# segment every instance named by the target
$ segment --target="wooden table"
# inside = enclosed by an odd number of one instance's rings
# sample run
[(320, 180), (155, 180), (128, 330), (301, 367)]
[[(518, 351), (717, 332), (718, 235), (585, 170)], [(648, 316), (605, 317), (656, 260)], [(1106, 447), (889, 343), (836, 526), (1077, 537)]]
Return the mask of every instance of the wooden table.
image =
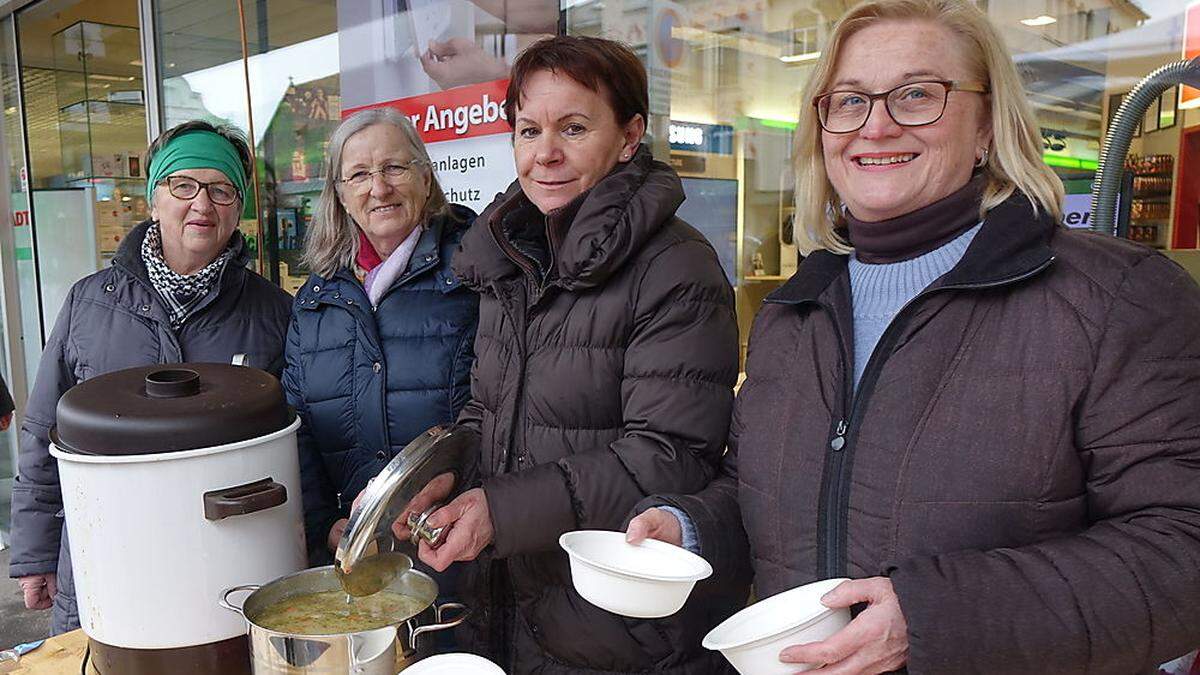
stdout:
[(47, 639), (43, 645), (22, 657), (16, 668), (6, 671), (0, 668), (0, 673), (16, 675), (79, 675), (87, 644), (87, 637), (82, 630), (76, 630)]

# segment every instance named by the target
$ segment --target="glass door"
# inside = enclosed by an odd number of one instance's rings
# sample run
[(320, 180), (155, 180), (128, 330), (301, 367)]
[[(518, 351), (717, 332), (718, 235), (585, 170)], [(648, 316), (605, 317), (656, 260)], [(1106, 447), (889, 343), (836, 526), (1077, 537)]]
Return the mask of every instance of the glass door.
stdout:
[[(0, 208), (8, 214), (10, 226), (0, 229), (0, 376), (19, 413), (26, 399), (27, 368), (23, 356), (21, 334), (23, 304), (17, 297), (32, 297), (21, 292), (23, 277), (33, 278), (29, 243), (29, 200), (26, 174), (24, 138), (19, 90), (14, 21), (11, 16), (0, 21), (0, 107), (3, 111), (3, 139), (0, 143), (4, 160), (0, 165), (0, 182), (7, 182), (7, 189), (0, 192)], [(0, 416), (0, 549), (6, 546), (10, 525), (10, 502), (11, 488), (16, 469), (19, 417), (18, 413), (6, 421)], [(36, 331), (37, 304), (36, 299), (31, 304)], [(0, 400), (8, 399), (0, 391)]]
[(18, 420), (40, 360), (43, 343), (53, 326), (67, 290), (77, 280), (105, 265), (126, 232), (146, 216), (141, 158), (147, 144), (137, 0), (42, 0), (0, 21), (0, 93), (4, 127), (0, 179), (9, 183), (3, 198), (12, 226), (0, 229), (0, 374), (11, 387), (17, 406), (17, 419), (0, 432), (0, 546), (6, 539), (10, 524), (11, 487), (16, 470)]

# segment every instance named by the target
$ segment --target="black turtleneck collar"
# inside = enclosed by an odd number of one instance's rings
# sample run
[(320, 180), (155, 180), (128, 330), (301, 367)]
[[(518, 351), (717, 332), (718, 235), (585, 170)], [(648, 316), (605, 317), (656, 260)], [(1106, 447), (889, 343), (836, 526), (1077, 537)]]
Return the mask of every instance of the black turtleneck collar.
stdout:
[(886, 264), (912, 259), (941, 247), (975, 225), (980, 221), (979, 207), (988, 178), (980, 172), (963, 187), (946, 197), (919, 209), (897, 217), (881, 221), (867, 222), (856, 219), (850, 212), (846, 213), (850, 240), (860, 261), (870, 264)]

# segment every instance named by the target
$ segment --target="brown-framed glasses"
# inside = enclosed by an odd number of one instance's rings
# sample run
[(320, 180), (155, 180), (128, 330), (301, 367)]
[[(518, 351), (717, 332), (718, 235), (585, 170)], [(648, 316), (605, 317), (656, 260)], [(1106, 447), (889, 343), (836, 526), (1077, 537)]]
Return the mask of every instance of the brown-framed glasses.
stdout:
[(207, 183), (185, 176), (169, 176), (159, 183), (167, 186), (169, 193), (180, 200), (188, 201), (196, 198), (202, 188), (206, 190), (209, 198), (212, 203), (223, 206), (233, 204), (240, 196), (238, 189), (232, 184), (225, 182), (213, 182)]
[(817, 109), (819, 123), (826, 132), (839, 134), (855, 132), (865, 125), (877, 100), (883, 100), (888, 114), (899, 126), (910, 127), (929, 125), (939, 121), (945, 110), (950, 91), (963, 91), (985, 94), (989, 91), (987, 87), (975, 82), (944, 80), (929, 80), (906, 83), (884, 92), (871, 93), (849, 90), (839, 90), (823, 94), (814, 98), (813, 105)]

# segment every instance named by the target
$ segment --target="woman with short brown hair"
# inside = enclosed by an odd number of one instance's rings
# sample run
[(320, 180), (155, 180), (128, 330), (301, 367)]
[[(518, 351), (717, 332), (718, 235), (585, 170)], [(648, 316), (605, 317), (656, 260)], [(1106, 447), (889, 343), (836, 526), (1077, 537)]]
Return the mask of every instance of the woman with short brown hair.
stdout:
[(657, 491), (698, 491), (713, 477), (726, 435), (738, 356), (733, 296), (714, 251), (702, 235), (674, 215), (684, 196), (679, 177), (641, 145), (647, 114), (646, 73), (628, 48), (599, 38), (556, 37), (532, 45), (515, 63), (508, 99), (518, 180), (481, 215), (464, 238), (453, 267), (465, 284), (480, 291), (480, 320), (470, 402), (459, 420), (481, 431), (480, 480), (429, 519), (432, 526), (451, 526), (446, 543), (436, 550), (422, 543), (420, 557), (439, 570), (456, 561), (467, 562), (460, 591), (474, 611), (464, 645), (500, 661), (508, 673), (723, 673), (728, 667), (719, 655), (701, 649), (700, 639), (718, 620), (745, 602), (747, 586), (722, 579), (701, 582), (681, 612), (662, 620), (630, 620), (591, 606), (575, 592), (559, 535), (577, 529), (620, 530), (639, 500)]

